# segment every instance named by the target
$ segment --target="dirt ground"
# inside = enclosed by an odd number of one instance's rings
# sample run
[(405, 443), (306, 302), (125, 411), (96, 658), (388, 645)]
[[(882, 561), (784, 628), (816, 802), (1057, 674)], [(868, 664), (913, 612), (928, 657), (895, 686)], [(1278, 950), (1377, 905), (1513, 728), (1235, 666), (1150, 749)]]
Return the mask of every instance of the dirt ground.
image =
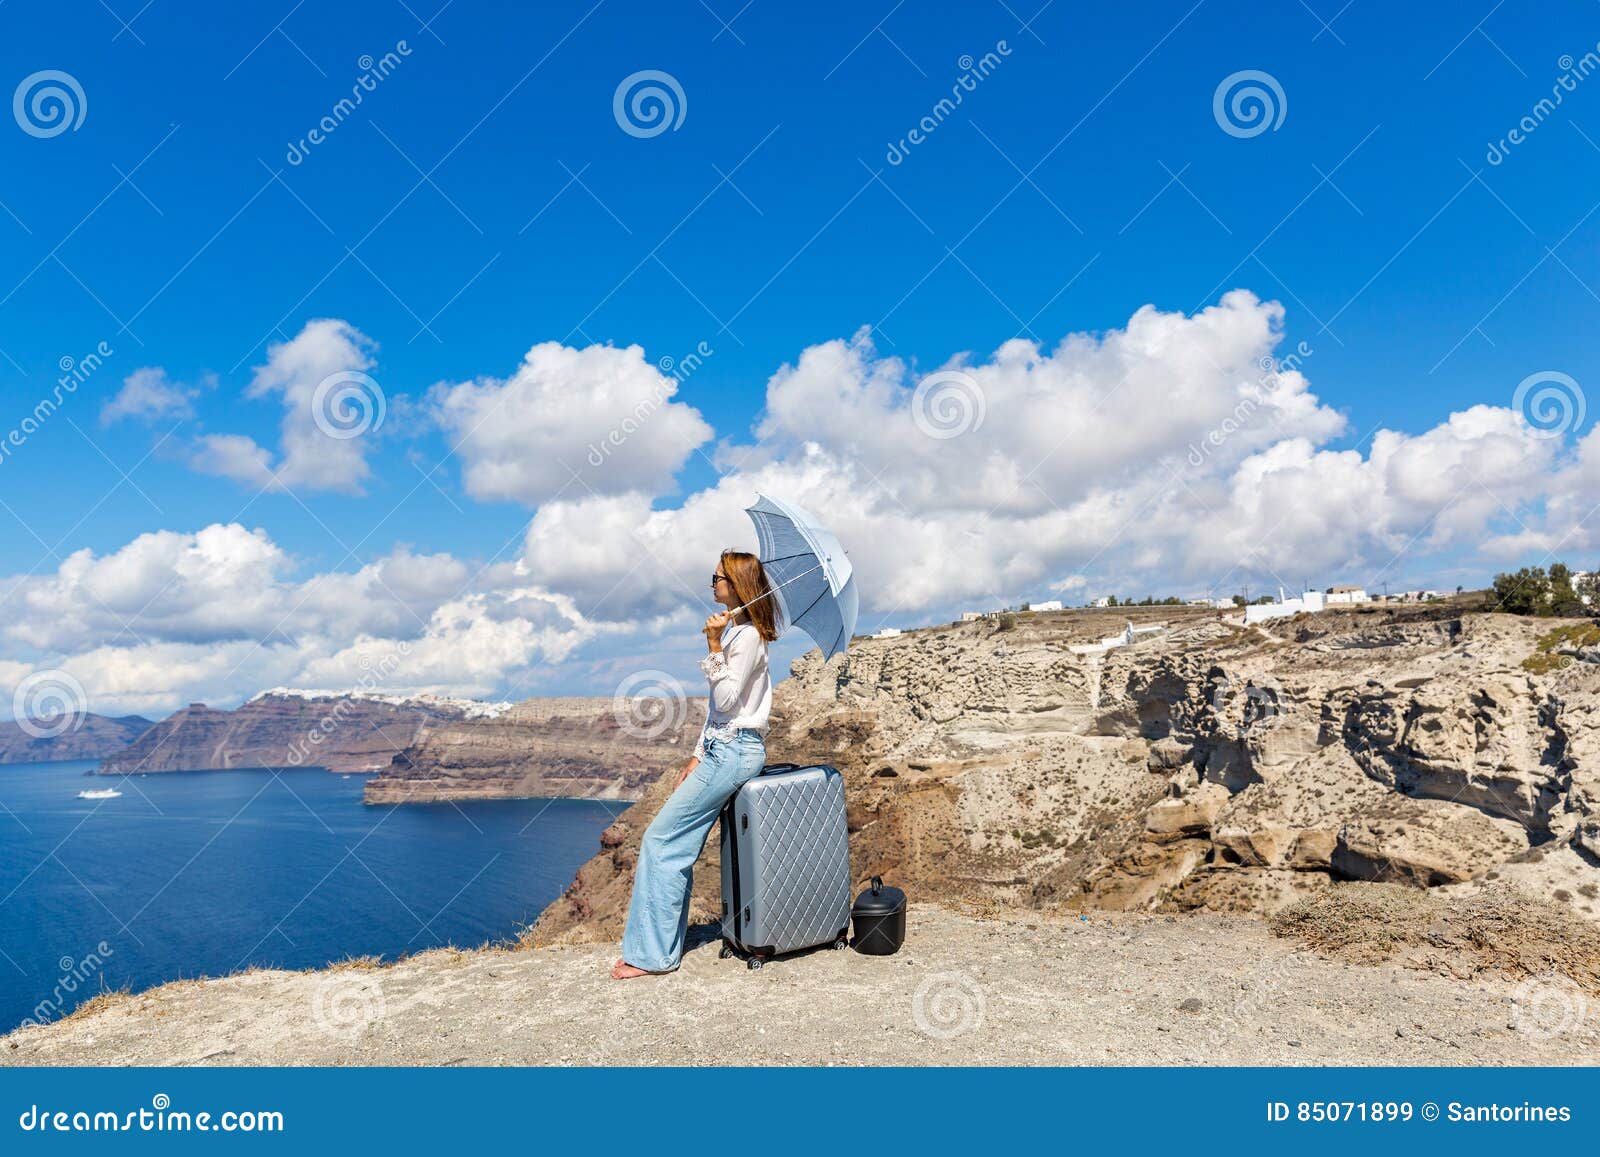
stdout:
[(923, 906), (913, 910), (907, 946), (892, 958), (821, 949), (749, 972), (739, 960), (720, 960), (715, 941), (697, 943), (676, 975), (618, 983), (607, 978), (613, 947), (562, 946), (535, 950), (436, 951), (386, 967), (350, 966), (317, 972), (262, 971), (102, 1000), (98, 1009), (0, 1038), (0, 1064), (13, 1065), (689, 1065), (1192, 1064), (1471, 1065), (1594, 1064), (1600, 1057), (1600, 1003), (1558, 977), (1450, 976), (1451, 965), (1369, 964), (1320, 955), (1248, 918), (1124, 915), (994, 921)]

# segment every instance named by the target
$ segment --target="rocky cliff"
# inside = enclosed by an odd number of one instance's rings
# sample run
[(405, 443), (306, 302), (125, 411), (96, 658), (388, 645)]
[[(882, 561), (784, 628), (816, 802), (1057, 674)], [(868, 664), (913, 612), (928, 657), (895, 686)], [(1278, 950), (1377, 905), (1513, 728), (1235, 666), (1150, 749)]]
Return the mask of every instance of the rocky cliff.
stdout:
[(137, 716), (111, 717), (85, 713), (75, 726), (58, 735), (34, 736), (16, 722), (0, 722), (0, 764), (100, 759), (123, 749), (152, 725), (150, 720)]
[(621, 708), (610, 698), (529, 699), (491, 717), (457, 719), (429, 727), (417, 742), (394, 756), (391, 763), (366, 783), (365, 799), (368, 804), (427, 802), (464, 798), (573, 797), (637, 800), (668, 767), (681, 766), (691, 751), (704, 715), (704, 701), (625, 701)]
[(399, 700), (310, 692), (273, 691), (264, 693), (231, 711), (195, 704), (150, 727), (131, 744), (104, 759), (100, 772), (108, 775), (247, 767), (326, 767), (336, 772), (367, 771), (388, 765), (398, 753), (422, 737), (428, 728), (463, 718), (463, 709), (456, 701), (429, 699)]
[[(1011, 630), (980, 622), (855, 643), (829, 664), (812, 652), (779, 689), (768, 757), (833, 763), (845, 773), (854, 877), (883, 876), (918, 897), (993, 907), (1268, 913), (1351, 880), (1389, 881), (1456, 894), (1513, 883), (1595, 918), (1600, 855), (1600, 653), (1560, 643), (1562, 624), (1434, 605), (1336, 611), (1245, 628), (1214, 612), (1169, 611), (1167, 629), (1108, 652), (1074, 651), (1113, 625), (1079, 613), (1020, 616)], [(529, 934), (534, 942), (580, 941), (619, 935), (640, 834), (668, 790), (664, 782), (606, 831), (601, 850)], [(715, 922), (718, 889), (713, 839), (696, 879), (692, 920)]]

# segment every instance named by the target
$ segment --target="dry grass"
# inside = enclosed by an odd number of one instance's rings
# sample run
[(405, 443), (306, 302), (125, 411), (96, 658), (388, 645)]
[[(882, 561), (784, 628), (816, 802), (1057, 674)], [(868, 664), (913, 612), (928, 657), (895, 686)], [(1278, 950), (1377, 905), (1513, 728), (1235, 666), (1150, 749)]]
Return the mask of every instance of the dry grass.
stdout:
[(1509, 888), (1447, 898), (1433, 892), (1391, 884), (1348, 883), (1279, 911), (1269, 922), (1275, 935), (1299, 939), (1322, 954), (1370, 964), (1390, 960), (1412, 967), (1470, 977), (1487, 972), (1521, 977), (1558, 972), (1591, 992), (1600, 993), (1600, 930), (1556, 905)]
[(326, 966), (326, 971), (332, 972), (351, 971), (366, 971), (378, 969), (384, 966), (381, 956), (374, 955), (363, 955), (347, 957), (331, 963)]
[(106, 990), (81, 1003), (65, 1016), (58, 1019), (57, 1023), (63, 1023), (95, 1015), (123, 1003), (131, 998), (132, 994), (128, 987), (117, 990)]
[(1548, 674), (1568, 666), (1574, 661), (1571, 654), (1580, 648), (1600, 645), (1600, 626), (1591, 621), (1563, 626), (1547, 632), (1537, 640), (1535, 652), (1521, 663), (1523, 668), (1537, 674)]

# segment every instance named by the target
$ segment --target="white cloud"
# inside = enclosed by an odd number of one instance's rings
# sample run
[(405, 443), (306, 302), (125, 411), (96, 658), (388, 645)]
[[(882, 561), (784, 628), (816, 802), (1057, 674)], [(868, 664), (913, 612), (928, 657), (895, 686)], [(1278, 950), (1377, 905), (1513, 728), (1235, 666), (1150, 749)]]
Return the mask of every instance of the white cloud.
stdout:
[(212, 642), (264, 634), (289, 559), (263, 533), (232, 524), (210, 526), (192, 535), (165, 531), (142, 534), (116, 552), (99, 557), (86, 548), (67, 556), (54, 575), (24, 578), (9, 592), (8, 605), (13, 609), (0, 628), (0, 634), (26, 646), (58, 651), (102, 643), (135, 643), (143, 641)]
[(201, 472), (223, 476), (250, 487), (302, 491), (329, 490), (360, 494), (371, 471), (366, 458), (380, 429), (388, 401), (380, 385), (366, 373), (373, 368), (373, 342), (349, 323), (335, 319), (311, 320), (293, 340), (269, 346), (266, 364), (256, 368), (246, 396), (252, 398), (278, 397), (284, 406), (278, 462), (271, 451), (244, 434), (213, 434), (197, 439), (190, 464)]
[[(912, 508), (1040, 513), (1087, 490), (1142, 473), (1152, 461), (1180, 455), (1249, 399), (1255, 413), (1213, 456), (1224, 465), (1282, 437), (1303, 436), (1322, 441), (1343, 431), (1343, 418), (1311, 397), (1305, 377), (1295, 369), (1278, 375), (1274, 389), (1263, 389), (1264, 366), (1281, 338), (1282, 307), (1237, 290), (1194, 317), (1143, 307), (1122, 330), (1069, 336), (1051, 352), (1023, 339), (1008, 341), (981, 363), (963, 355), (934, 370), (946, 383), (918, 402), (916, 387), (927, 376), (896, 358), (880, 358), (864, 334), (806, 349), (795, 365), (782, 367), (769, 382), (766, 413), (756, 432), (766, 450), (783, 453), (813, 442), (879, 476), (898, 499)], [(941, 397), (957, 423), (963, 404), (973, 417), (955, 438), (930, 437), (928, 429), (940, 427)]]
[[(1559, 461), (1544, 484), (1545, 501), (1542, 516), (1529, 524), (1517, 524), (1514, 532), (1492, 538), (1485, 545), (1486, 553), (1499, 560), (1541, 559), (1547, 554), (1576, 565), (1578, 569), (1595, 569), (1595, 553), (1600, 551), (1600, 423), (1579, 439), (1572, 455)], [(1551, 454), (1558, 443), (1555, 439), (1546, 439)]]
[[(755, 446), (720, 448), (721, 479), (673, 509), (658, 509), (649, 490), (597, 497), (569, 492), (539, 507), (527, 533), (526, 562), (533, 579), (573, 596), (588, 617), (605, 621), (704, 605), (703, 578), (719, 547), (754, 538), (741, 509), (761, 490), (797, 501), (833, 527), (848, 547), (860, 578), (865, 624), (1035, 597), (1046, 590), (1097, 589), (1125, 581), (1159, 593), (1192, 593), (1265, 575), (1324, 584), (1372, 575), (1441, 551), (1476, 551), (1487, 525), (1536, 501), (1546, 490), (1560, 442), (1540, 437), (1510, 409), (1478, 405), (1417, 436), (1380, 429), (1366, 451), (1325, 448), (1347, 428), (1343, 417), (1312, 394), (1306, 372), (1316, 353), (1304, 345), (1280, 362), (1282, 307), (1237, 290), (1193, 317), (1143, 307), (1120, 331), (1070, 336), (1049, 352), (1025, 341), (1009, 341), (987, 358), (958, 357), (934, 371), (959, 407), (940, 415), (917, 392), (926, 376), (899, 359), (879, 356), (864, 335), (809, 348), (771, 378)], [(957, 437), (936, 437), (942, 419), (963, 426)]]
[(130, 418), (151, 422), (166, 418), (186, 419), (194, 416), (193, 402), (199, 393), (197, 389), (173, 382), (167, 376), (164, 370), (158, 367), (144, 367), (136, 370), (125, 379), (119, 392), (101, 408), (100, 422), (108, 425), (117, 421)]
[(196, 699), (228, 705), (272, 685), (353, 687), (379, 676), (385, 690), (493, 695), (551, 663), (559, 662), (603, 630), (585, 621), (570, 599), (530, 585), (508, 564), (476, 569), (447, 554), (417, 554), (403, 546), (353, 571), (296, 577), (296, 563), (262, 531), (218, 523), (193, 533), (165, 531), (145, 534), (105, 556), (79, 550), (50, 575), (13, 578), (0, 585), (8, 611), (0, 636), (7, 653), (30, 658), (0, 666), (0, 692), (35, 669), (66, 668), (84, 685), (97, 712), (167, 712)]
[[(1232, 593), (1246, 583), (1318, 584), (1480, 571), (1600, 546), (1600, 531), (1587, 524), (1600, 488), (1600, 433), (1570, 448), (1502, 406), (1474, 405), (1417, 434), (1381, 429), (1359, 447), (1340, 447), (1346, 420), (1310, 389), (1317, 354), (1305, 346), (1283, 361), (1283, 308), (1237, 291), (1192, 317), (1143, 307), (1120, 330), (1070, 336), (1051, 349), (1013, 340), (986, 356), (961, 355), (930, 371), (876, 351), (864, 334), (811, 347), (772, 375), (752, 440), (717, 445), (718, 480), (666, 507), (680, 469), (715, 433), (635, 347), (535, 345), (512, 378), (435, 387), (426, 408), (458, 449), (469, 494), (535, 506), (519, 561), (478, 570), (458, 558), (398, 547), (352, 571), (307, 575), (264, 531), (233, 524), (146, 534), (109, 553), (75, 552), (53, 574), (0, 579), (3, 682), (39, 664), (67, 666), (90, 690), (98, 709), (163, 711), (194, 698), (234, 701), (270, 684), (350, 686), (403, 643), (406, 652), (386, 687), (488, 695), (610, 689), (621, 672), (676, 656), (685, 679), (718, 550), (754, 542), (743, 508), (761, 491), (807, 506), (839, 534), (857, 568), (865, 629), (1063, 592), (1071, 595)], [(370, 369), (369, 342), (346, 323), (328, 320), (271, 350), (250, 391), (286, 402), (282, 459), (242, 435), (212, 435), (196, 451), (209, 470), (262, 486), (276, 473), (298, 485), (352, 488), (367, 474), (363, 448), (316, 431), (309, 400), (326, 374)]]
[(192, 467), (202, 473), (224, 477), (254, 488), (265, 488), (273, 486), (272, 453), (249, 436), (234, 434), (209, 434), (197, 438), (189, 460)]
[(463, 463), (463, 482), (474, 498), (511, 500), (535, 505), (562, 493), (616, 494), (643, 489), (658, 491), (670, 488), (674, 474), (694, 451), (710, 440), (714, 432), (694, 408), (673, 400), (679, 383), (645, 361), (642, 348), (592, 345), (582, 350), (547, 341), (533, 347), (509, 380), (486, 379), (436, 387), (431, 396), (436, 416)]

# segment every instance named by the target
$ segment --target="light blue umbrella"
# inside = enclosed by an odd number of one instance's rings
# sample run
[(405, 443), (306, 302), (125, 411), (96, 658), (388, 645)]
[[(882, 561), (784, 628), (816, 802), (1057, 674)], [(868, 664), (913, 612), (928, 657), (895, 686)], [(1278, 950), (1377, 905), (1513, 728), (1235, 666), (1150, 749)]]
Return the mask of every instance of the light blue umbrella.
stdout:
[(818, 644), (827, 660), (845, 649), (854, 633), (859, 607), (852, 566), (837, 538), (804, 509), (758, 493), (755, 505), (746, 509), (755, 526), (759, 543), (759, 556), (770, 581), (777, 592), (785, 623), (801, 628)]

